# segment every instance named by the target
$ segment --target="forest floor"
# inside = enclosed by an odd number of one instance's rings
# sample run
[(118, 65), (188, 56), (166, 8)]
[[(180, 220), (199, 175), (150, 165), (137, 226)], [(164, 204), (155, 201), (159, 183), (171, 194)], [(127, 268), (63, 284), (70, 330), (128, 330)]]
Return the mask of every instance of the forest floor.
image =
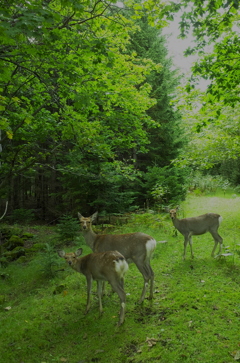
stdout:
[[(240, 361), (240, 196), (230, 194), (199, 196), (190, 195), (181, 206), (180, 217), (196, 216), (208, 212), (220, 213), (224, 219), (218, 231), (224, 240), (223, 256), (216, 258), (210, 257), (214, 243), (210, 234), (193, 237), (194, 260), (190, 258), (190, 251), (188, 246), (186, 260), (182, 260), (183, 248), (183, 238), (180, 234), (174, 236), (174, 230), (168, 214), (148, 214), (138, 215), (126, 225), (117, 228), (113, 233), (122, 233), (140, 231), (151, 235), (158, 241), (152, 264), (155, 275), (154, 299), (150, 302), (147, 298), (142, 305), (137, 304), (143, 285), (143, 279), (135, 265), (131, 264), (125, 279), (125, 290), (127, 294), (127, 307), (125, 323), (118, 328), (119, 297), (108, 290), (109, 294), (103, 297), (104, 314), (99, 317), (95, 283), (93, 287), (92, 304), (89, 313), (84, 315), (86, 300), (86, 288), (85, 277), (69, 269), (56, 254), (58, 244), (56, 227), (30, 226), (36, 236), (34, 242), (45, 242), (49, 244), (45, 253), (38, 253), (27, 262), (23, 263), (14, 262), (0, 270), (0, 294), (3, 298), (0, 307), (0, 360), (5, 363), (45, 363), (56, 362), (79, 363), (99, 362), (100, 363), (125, 362), (143, 363), (147, 362), (176, 363), (184, 362), (225, 363)], [(67, 251), (73, 251), (81, 246), (61, 245)], [(89, 248), (83, 244), (84, 254), (90, 253)], [(54, 266), (55, 262), (60, 262), (61, 266)], [(51, 267), (46, 275), (46, 266)]]

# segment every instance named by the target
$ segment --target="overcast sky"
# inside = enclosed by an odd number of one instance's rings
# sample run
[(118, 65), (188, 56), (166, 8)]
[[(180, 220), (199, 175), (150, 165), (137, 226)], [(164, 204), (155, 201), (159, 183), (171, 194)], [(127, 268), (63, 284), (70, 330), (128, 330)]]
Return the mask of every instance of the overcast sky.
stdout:
[[(162, 34), (167, 36), (167, 47), (169, 52), (169, 56), (173, 58), (174, 65), (178, 68), (187, 76), (189, 76), (191, 72), (191, 67), (192, 63), (198, 59), (197, 55), (194, 55), (185, 57), (183, 53), (190, 46), (194, 46), (193, 38), (190, 34), (186, 39), (179, 39), (178, 37), (180, 32), (178, 28), (179, 26), (177, 17), (175, 21), (170, 22), (169, 26), (162, 29)], [(199, 88), (204, 91), (206, 89), (208, 82), (203, 79), (199, 84)]]

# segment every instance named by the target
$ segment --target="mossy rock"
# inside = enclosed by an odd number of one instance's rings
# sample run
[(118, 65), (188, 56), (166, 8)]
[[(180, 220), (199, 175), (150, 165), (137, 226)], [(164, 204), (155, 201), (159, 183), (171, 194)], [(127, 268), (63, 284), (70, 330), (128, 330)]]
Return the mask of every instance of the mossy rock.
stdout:
[(15, 248), (11, 251), (6, 252), (4, 253), (4, 257), (6, 257), (9, 262), (12, 261), (16, 260), (20, 257), (25, 255), (25, 249), (19, 246)]
[[(8, 265), (8, 261), (6, 257), (2, 256), (0, 258), (0, 266), (2, 267), (6, 267)], [(0, 274), (1, 278), (2, 276), (2, 274)]]
[(9, 240), (5, 243), (4, 244), (3, 246), (8, 250), (10, 250), (10, 251), (19, 246), (22, 247), (24, 246), (24, 240), (18, 236), (16, 235), (12, 235)]
[(35, 243), (32, 247), (27, 249), (26, 252), (28, 254), (35, 253), (41, 251), (45, 249), (46, 245), (45, 243)]
[(21, 237), (21, 238), (25, 240), (30, 239), (34, 237), (34, 235), (28, 232), (24, 232)]
[(26, 262), (27, 261), (27, 257), (24, 255), (20, 256), (17, 260), (17, 263), (20, 263), (21, 264)]
[(23, 229), (15, 226), (12, 227), (11, 225), (9, 228), (10, 233), (11, 237), (13, 235), (17, 236), (21, 236), (23, 231)]

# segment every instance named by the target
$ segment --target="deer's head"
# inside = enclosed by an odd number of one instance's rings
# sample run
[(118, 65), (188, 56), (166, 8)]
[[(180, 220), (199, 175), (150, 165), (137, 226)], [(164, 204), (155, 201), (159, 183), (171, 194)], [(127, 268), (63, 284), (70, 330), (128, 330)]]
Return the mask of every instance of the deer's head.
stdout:
[(78, 212), (78, 216), (80, 223), (81, 228), (83, 231), (87, 231), (90, 230), (91, 226), (93, 221), (97, 218), (98, 212), (95, 212), (92, 216), (88, 217), (84, 217), (79, 213)]
[(170, 216), (172, 220), (177, 218), (177, 210), (178, 208), (174, 209), (171, 209), (169, 212)]
[(64, 250), (58, 251), (58, 255), (63, 258), (64, 258), (68, 265), (72, 267), (74, 267), (76, 265), (77, 261), (77, 257), (79, 257), (82, 253), (82, 248), (79, 248), (75, 253), (73, 252), (67, 253), (66, 254)]

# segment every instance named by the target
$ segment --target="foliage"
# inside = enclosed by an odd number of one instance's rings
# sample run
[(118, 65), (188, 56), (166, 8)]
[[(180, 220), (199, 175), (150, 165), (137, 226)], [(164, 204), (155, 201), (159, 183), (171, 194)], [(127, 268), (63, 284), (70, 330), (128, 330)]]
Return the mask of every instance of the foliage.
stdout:
[(198, 191), (201, 193), (209, 193), (216, 192), (219, 188), (223, 190), (228, 190), (226, 189), (230, 188), (230, 184), (228, 180), (220, 176), (216, 176), (208, 175), (210, 174), (205, 175), (200, 172), (195, 172), (189, 179), (189, 189), (192, 191)]
[(61, 217), (58, 224), (57, 225), (57, 231), (59, 235), (59, 239), (64, 241), (68, 240), (73, 241), (79, 233), (79, 228), (80, 230), (79, 223), (76, 218), (71, 217), (73, 216), (67, 215), (65, 215)]
[[(185, 0), (181, 2), (182, 13), (180, 25), (181, 35), (184, 37), (191, 31), (195, 39), (195, 46), (186, 51), (186, 55), (196, 53), (199, 55), (199, 59), (192, 68), (193, 75), (197, 77), (203, 77), (211, 81), (209, 88), (208, 86), (206, 101), (213, 105), (220, 100), (226, 105), (234, 106), (239, 100), (239, 80), (240, 76), (239, 65), (240, 60), (239, 55), (240, 51), (239, 32), (239, 1), (235, 0), (208, 0), (204, 2), (204, 7), (201, 1), (195, 0)], [(194, 88), (194, 76), (187, 88), (189, 89)], [(217, 104), (216, 111), (221, 113), (221, 106)]]
[(33, 210), (29, 209), (22, 208), (18, 209), (14, 209), (10, 217), (11, 222), (14, 223), (27, 224), (33, 221), (34, 217), (34, 213)]
[[(135, 265), (131, 264), (125, 280), (125, 289), (127, 293), (126, 320), (123, 326), (119, 328), (116, 324), (118, 319), (116, 314), (119, 304), (118, 295), (110, 293), (104, 296), (103, 301), (104, 314), (99, 318), (98, 302), (93, 293), (91, 309), (88, 314), (84, 315), (86, 300), (85, 277), (67, 268), (53, 277), (44, 276), (36, 258), (25, 264), (13, 263), (3, 270), (10, 277), (0, 280), (1, 295), (5, 295), (0, 307), (1, 327), (0, 325), (1, 353), (2, 360), (6, 362), (22, 361), (27, 362), (41, 361), (52, 362), (99, 361), (104, 362), (143, 362), (156, 361), (180, 363), (198, 361), (217, 363), (237, 360), (239, 352), (239, 318), (240, 314), (239, 297), (239, 278), (240, 260), (238, 255), (224, 258), (220, 260), (210, 258), (213, 242), (209, 234), (193, 238), (194, 260), (190, 260), (188, 251), (186, 261), (182, 261), (183, 244), (181, 235), (173, 239), (170, 229), (163, 229), (157, 225), (145, 229), (144, 220), (149, 221), (151, 217), (145, 216), (139, 220), (141, 231), (149, 233), (158, 241), (167, 240), (167, 243), (158, 243), (152, 264), (155, 275), (155, 290), (153, 303), (145, 300), (143, 305), (136, 304), (143, 281)], [(219, 230), (231, 251), (237, 249), (236, 242), (239, 238), (239, 196), (233, 200), (229, 194), (224, 197), (190, 197), (181, 206), (187, 216), (199, 215), (213, 209), (223, 215), (223, 221)], [(42, 226), (41, 233), (47, 241), (50, 236), (48, 228), (44, 231)], [(84, 255), (90, 252), (84, 247)], [(168, 218), (167, 227), (172, 222)], [(16, 349), (8, 349), (10, 345)], [(67, 247), (71, 252), (73, 247)]]
[(160, 62), (162, 66), (160, 69), (154, 69), (147, 77), (147, 81), (152, 85), (151, 95), (157, 102), (147, 111), (148, 115), (157, 123), (148, 126), (148, 134), (149, 140), (148, 151), (144, 154), (138, 153), (136, 156), (137, 166), (142, 170), (146, 171), (147, 167), (153, 163), (161, 167), (168, 165), (177, 156), (185, 141), (183, 137), (182, 129), (180, 125), (181, 119), (181, 115), (175, 107), (173, 101), (176, 97), (177, 89), (180, 79), (176, 70), (173, 69), (173, 64), (167, 53), (167, 40), (161, 35), (161, 31), (153, 27), (148, 24), (145, 17), (144, 17), (137, 22), (139, 28), (135, 33), (131, 35), (130, 44), (130, 49), (136, 51), (139, 57), (150, 59), (156, 63)]
[(239, 141), (239, 104), (235, 104), (235, 109), (225, 106), (221, 103), (217, 104), (221, 107), (221, 113), (216, 119), (216, 109), (215, 105), (205, 104), (205, 106), (201, 107), (204, 103), (204, 94), (198, 91), (187, 94), (182, 89), (182, 95), (176, 104), (182, 114), (182, 119), (186, 137), (190, 141), (182, 150), (178, 158), (176, 159), (177, 165), (185, 166), (189, 166), (194, 170), (203, 170), (206, 174), (206, 170), (212, 175), (220, 175), (234, 185), (238, 185), (240, 180), (239, 161), (240, 156)]
[(188, 171), (186, 168), (170, 167), (166, 167), (160, 168), (156, 166), (148, 167), (148, 171), (145, 176), (147, 189), (149, 192), (149, 198), (152, 198), (156, 202), (158, 207), (161, 206), (173, 205), (185, 199), (187, 191), (186, 178)]
[[(173, 118), (174, 114), (165, 85), (171, 82), (171, 92), (174, 87), (175, 80), (169, 82), (171, 72), (169, 66), (162, 71), (161, 58), (150, 54), (139, 54), (131, 46), (130, 40), (139, 27), (136, 22), (144, 16), (153, 26), (157, 10), (160, 24), (164, 24), (163, 16), (167, 12), (159, 1), (155, 3), (150, 0), (137, 4), (129, 0), (124, 8), (114, 1), (106, 3), (102, 1), (81, 1), (76, 4), (70, 0), (43, 3), (38, 0), (31, 0), (21, 5), (15, 0), (10, 4), (3, 0), (1, 4), (2, 14), (0, 58), (2, 73), (0, 120), (1, 137), (0, 146), (2, 160), (0, 178), (1, 194), (7, 198), (14, 210), (23, 202), (25, 208), (37, 209), (40, 219), (52, 222), (61, 214), (63, 209), (67, 212), (75, 210), (80, 202), (85, 209), (98, 205), (102, 208), (104, 201), (103, 196), (108, 198), (104, 209), (111, 209), (119, 204), (121, 209), (131, 207), (140, 193), (140, 184), (137, 173), (136, 155), (145, 155), (153, 138), (154, 131), (164, 119), (166, 123)], [(152, 112), (148, 112), (156, 103), (167, 104), (160, 121), (155, 119)], [(154, 75), (158, 75), (158, 93), (153, 81)], [(152, 160), (159, 154), (159, 146), (151, 155)], [(155, 49), (157, 49), (157, 39), (159, 34), (154, 31)], [(111, 175), (111, 183), (106, 184), (108, 170)], [(131, 173), (135, 180), (128, 189), (128, 182), (131, 178)], [(165, 163), (169, 163), (172, 148)], [(159, 138), (153, 142), (156, 148)], [(163, 61), (165, 56), (162, 45)], [(169, 130), (168, 135), (175, 133)]]
[(61, 263), (57, 257), (56, 253), (56, 249), (54, 245), (53, 244), (45, 243), (45, 247), (43, 251), (41, 252), (40, 253), (40, 258), (37, 259), (37, 263), (39, 264), (40, 268), (40, 270), (45, 277), (47, 278), (51, 278), (55, 276), (56, 274), (56, 267), (59, 267)]

